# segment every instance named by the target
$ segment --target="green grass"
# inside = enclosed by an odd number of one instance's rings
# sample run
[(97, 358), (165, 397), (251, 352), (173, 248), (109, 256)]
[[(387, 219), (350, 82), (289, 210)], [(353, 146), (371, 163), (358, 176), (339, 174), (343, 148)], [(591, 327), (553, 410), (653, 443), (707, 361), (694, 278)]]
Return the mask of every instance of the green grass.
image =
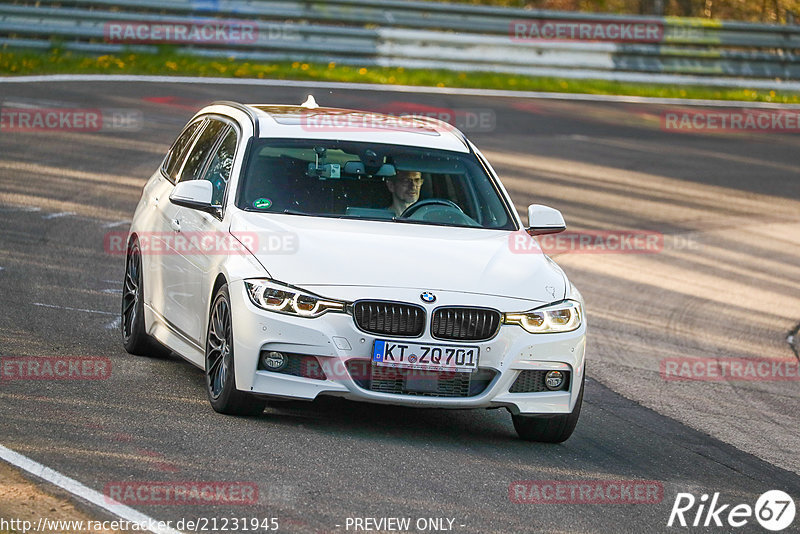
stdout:
[(158, 54), (143, 54), (125, 53), (97, 56), (81, 55), (55, 48), (47, 52), (0, 49), (0, 76), (68, 73), (87, 74), (136, 74), (306, 80), (449, 87), (599, 94), (786, 103), (800, 103), (800, 93), (757, 90), (745, 88), (684, 87), (671, 85), (622, 83), (599, 80), (577, 80), (496, 73), (468, 73), (440, 70), (347, 66), (330, 63), (258, 63), (229, 59), (221, 60), (179, 55), (166, 47)]

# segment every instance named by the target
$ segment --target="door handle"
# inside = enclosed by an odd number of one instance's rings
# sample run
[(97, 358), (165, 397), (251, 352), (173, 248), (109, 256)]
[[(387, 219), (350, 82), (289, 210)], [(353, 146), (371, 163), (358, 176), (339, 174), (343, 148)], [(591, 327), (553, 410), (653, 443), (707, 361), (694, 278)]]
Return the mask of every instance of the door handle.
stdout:
[(181, 227), (180, 220), (176, 219), (172, 219), (170, 222), (171, 227), (174, 231), (179, 232), (181, 231)]

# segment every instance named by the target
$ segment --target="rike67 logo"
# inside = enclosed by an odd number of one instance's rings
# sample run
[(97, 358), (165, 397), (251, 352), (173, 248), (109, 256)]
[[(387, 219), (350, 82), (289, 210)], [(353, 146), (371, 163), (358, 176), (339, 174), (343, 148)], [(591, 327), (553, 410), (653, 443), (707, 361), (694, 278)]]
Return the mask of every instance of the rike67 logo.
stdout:
[(725, 527), (726, 529), (742, 527), (750, 523), (753, 518), (765, 529), (771, 531), (782, 531), (794, 523), (796, 512), (796, 505), (791, 496), (781, 490), (770, 490), (759, 496), (754, 506), (743, 503), (733, 505), (729, 503), (724, 504), (720, 503), (720, 493), (716, 492), (711, 497), (707, 494), (702, 494), (699, 499), (690, 493), (678, 493), (675, 500), (667, 523), (668, 527), (676, 526), (683, 527)]

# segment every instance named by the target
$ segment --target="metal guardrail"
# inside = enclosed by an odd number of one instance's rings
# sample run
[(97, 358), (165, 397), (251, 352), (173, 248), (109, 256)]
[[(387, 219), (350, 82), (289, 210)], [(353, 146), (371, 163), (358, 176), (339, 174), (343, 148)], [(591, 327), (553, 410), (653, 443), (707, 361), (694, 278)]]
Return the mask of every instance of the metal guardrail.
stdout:
[[(200, 18), (248, 20), (256, 25), (259, 37), (249, 42), (178, 45), (179, 52), (219, 58), (232, 57), (257, 61), (336, 62), (342, 64), (373, 66), (401, 66), (472, 71), (516, 72), (522, 74), (677, 83), (696, 80), (731, 86), (738, 77), (774, 84), (774, 80), (800, 80), (800, 27), (686, 19), (603, 15), (394, 0), (98, 0), (16, 0), (0, 3), (0, 46), (49, 48), (55, 40), (67, 49), (84, 52), (157, 51), (154, 45), (128, 45), (108, 42), (104, 26), (110, 22), (187, 23)], [(621, 42), (520, 40), (511, 38), (512, 23), (519, 20), (590, 22), (655, 22), (664, 30), (658, 42), (625, 43)]]

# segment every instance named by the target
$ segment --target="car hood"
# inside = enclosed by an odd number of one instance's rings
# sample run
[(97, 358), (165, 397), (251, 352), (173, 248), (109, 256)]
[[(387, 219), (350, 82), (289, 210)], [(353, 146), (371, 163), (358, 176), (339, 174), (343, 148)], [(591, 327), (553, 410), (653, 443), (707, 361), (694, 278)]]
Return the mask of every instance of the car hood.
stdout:
[[(539, 249), (529, 236), (522, 231), (515, 232), (483, 229), (446, 227), (385, 221), (370, 221), (237, 211), (232, 217), (230, 230), (261, 263), (271, 278), (300, 287), (319, 285), (332, 286), (372, 286), (465, 292), (515, 298), (547, 303), (566, 298), (567, 280), (562, 270)], [(521, 239), (534, 246), (512, 246)]]

